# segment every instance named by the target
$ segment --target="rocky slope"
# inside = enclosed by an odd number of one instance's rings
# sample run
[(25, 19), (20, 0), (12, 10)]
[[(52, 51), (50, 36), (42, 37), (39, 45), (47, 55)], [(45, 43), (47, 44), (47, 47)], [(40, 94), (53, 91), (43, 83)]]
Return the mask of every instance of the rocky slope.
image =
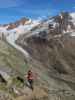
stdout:
[[(29, 100), (34, 98), (35, 99), (41, 99), (45, 98), (43, 97), (48, 98), (48, 95), (43, 88), (43, 87), (40, 86), (40, 84), (35, 85), (35, 92), (32, 92), (31, 89), (28, 88), (25, 84), (27, 83), (25, 77), (24, 79), (24, 75), (27, 73), (28, 69), (30, 69), (32, 65), (25, 57), (23, 53), (16, 49), (5, 40), (3, 39), (1, 39), (0, 42), (0, 99), (3, 100), (23, 100), (19, 98), (22, 98), (27, 100), (28, 97), (29, 99)], [(40, 92), (41, 90), (41, 94), (40, 96)], [(37, 68), (33, 69), (36, 70), (36, 69)], [(39, 78), (38, 81), (39, 83)]]
[[(71, 93), (75, 93), (75, 61), (74, 63), (75, 57), (75, 53), (74, 55), (75, 47), (75, 38), (74, 36), (75, 32), (74, 17), (73, 15), (69, 15), (66, 11), (66, 13), (62, 13), (58, 16), (56, 16), (47, 20), (43, 21), (40, 25), (32, 29), (26, 34), (20, 36), (16, 42), (24, 49), (29, 53), (32, 58), (31, 64), (35, 67), (32, 68), (35, 69), (37, 68), (37, 73), (38, 71), (40, 76), (41, 75), (42, 73), (41, 79), (42, 79), (44, 83), (44, 87), (47, 87), (48, 91), (49, 89), (48, 95), (49, 93), (49, 98), (56, 100), (55, 98), (58, 98), (58, 95), (52, 96), (50, 93), (51, 90), (56, 91), (63, 91), (63, 90), (67, 91), (67, 90)], [(66, 97), (66, 95), (61, 94), (60, 100), (66, 100), (71, 98), (71, 99), (75, 99), (75, 97), (73, 94), (73, 98), (70, 95)], [(41, 74), (40, 72), (39, 70), (41, 70)], [(61, 92), (57, 93), (60, 94), (60, 93)]]
[[(6, 29), (9, 27), (4, 28), (4, 26), (0, 27), (1, 36), (0, 45), (1, 50), (0, 51), (1, 56), (0, 57), (0, 66), (4, 66), (0, 69), (2, 72), (0, 72), (1, 76), (5, 75), (1, 80), (5, 79), (6, 76), (9, 76), (11, 80), (11, 83), (9, 80), (5, 80), (6, 82), (8, 81), (9, 83), (9, 85), (1, 85), (2, 88), (0, 89), (4, 96), (5, 94), (4, 90), (8, 91), (7, 94), (8, 95), (9, 94), (12, 98), (12, 100), (68, 100), (75, 100), (75, 61), (74, 63), (75, 57), (75, 35), (75, 31), (74, 14), (68, 15), (70, 14), (66, 12), (64, 13), (59, 14), (61, 15), (55, 16), (54, 17), (38, 22), (40, 21), (30, 22), (32, 23), (27, 23), (27, 25), (24, 25), (24, 23), (21, 23), (22, 25), (10, 30)], [(32, 69), (35, 74), (37, 75), (37, 79), (35, 81), (34, 87), (34, 91), (32, 92), (23, 82), (24, 80), (26, 84), (26, 79), (24, 78), (24, 74), (26, 73), (28, 69)], [(29, 58), (26, 58), (26, 54), (30, 55), (29, 56)], [(3, 97), (2, 95), (3, 100), (7, 100)], [(21, 80), (18, 80), (18, 76), (19, 78)], [(19, 26), (19, 22), (20, 22), (19, 20), (18, 24)], [(24, 51), (25, 49), (25, 53)], [(9, 72), (8, 70), (9, 68)]]

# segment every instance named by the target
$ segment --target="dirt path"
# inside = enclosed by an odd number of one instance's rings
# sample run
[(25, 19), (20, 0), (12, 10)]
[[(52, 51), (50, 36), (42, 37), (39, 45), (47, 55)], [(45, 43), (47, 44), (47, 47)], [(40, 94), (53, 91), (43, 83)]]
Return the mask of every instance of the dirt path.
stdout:
[(18, 96), (20, 97), (15, 98), (15, 100), (32, 100), (34, 97), (34, 99), (38, 99), (46, 97), (48, 97), (48, 95), (44, 90), (37, 87), (34, 88), (34, 91), (33, 91), (26, 87), (24, 91), (25, 91), (25, 94), (22, 96)]

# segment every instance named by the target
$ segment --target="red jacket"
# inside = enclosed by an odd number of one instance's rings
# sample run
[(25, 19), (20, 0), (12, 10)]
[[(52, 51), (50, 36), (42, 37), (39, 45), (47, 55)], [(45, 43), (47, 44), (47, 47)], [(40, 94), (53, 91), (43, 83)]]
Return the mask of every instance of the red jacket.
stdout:
[(27, 79), (30, 80), (34, 80), (34, 77), (32, 72), (28, 72)]

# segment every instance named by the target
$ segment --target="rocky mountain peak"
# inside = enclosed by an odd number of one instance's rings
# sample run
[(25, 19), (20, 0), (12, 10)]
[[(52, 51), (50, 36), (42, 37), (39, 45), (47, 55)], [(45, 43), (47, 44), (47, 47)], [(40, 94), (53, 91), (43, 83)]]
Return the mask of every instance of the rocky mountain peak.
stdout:
[(24, 25), (30, 20), (24, 17), (19, 20), (13, 23), (8, 24), (8, 26), (7, 30), (10, 30), (16, 28), (21, 25)]

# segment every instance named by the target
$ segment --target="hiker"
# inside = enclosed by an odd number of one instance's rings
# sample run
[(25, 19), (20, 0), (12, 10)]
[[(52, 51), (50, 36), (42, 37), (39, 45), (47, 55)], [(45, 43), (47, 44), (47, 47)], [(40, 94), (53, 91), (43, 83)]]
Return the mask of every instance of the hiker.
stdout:
[(34, 89), (33, 85), (34, 81), (34, 76), (32, 71), (30, 69), (27, 74), (27, 79), (31, 89), (33, 90)]

